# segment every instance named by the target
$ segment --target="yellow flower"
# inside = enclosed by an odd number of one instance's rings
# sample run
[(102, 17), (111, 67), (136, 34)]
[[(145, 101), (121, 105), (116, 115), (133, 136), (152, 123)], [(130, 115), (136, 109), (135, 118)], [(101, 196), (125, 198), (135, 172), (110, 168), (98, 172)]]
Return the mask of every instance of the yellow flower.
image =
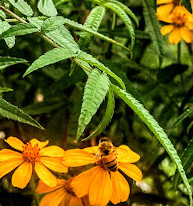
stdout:
[[(129, 196), (130, 190), (129, 184), (123, 176), (118, 170), (114, 172), (108, 170), (99, 157), (98, 153), (99, 149), (98, 146), (94, 146), (83, 149), (73, 149), (65, 151), (64, 158), (64, 164), (71, 167), (82, 166), (88, 164), (95, 164), (96, 166), (80, 174), (74, 178), (71, 184), (72, 188), (75, 193), (79, 198), (87, 195), (89, 196), (89, 201), (92, 205), (103, 206), (107, 205), (110, 200), (114, 204), (118, 204), (119, 202), (123, 202), (127, 200)], [(126, 145), (122, 145), (115, 149), (115, 153), (117, 160), (118, 165), (118, 169), (122, 171), (128, 176), (137, 181), (141, 181), (142, 177), (142, 173), (139, 168), (135, 165), (130, 163), (137, 162), (140, 158), (140, 156), (134, 152)]]
[(71, 187), (71, 183), (73, 178), (72, 178), (68, 180), (68, 181), (60, 179), (57, 179), (57, 186), (55, 187), (50, 187), (46, 185), (40, 180), (37, 187), (36, 192), (41, 194), (46, 193), (48, 193), (42, 199), (39, 206), (91, 206), (88, 199), (88, 196), (86, 196), (82, 198), (78, 198), (74, 193), (72, 188)]
[(173, 11), (168, 17), (165, 21), (165, 22), (170, 23), (170, 25), (166, 25), (161, 28), (161, 31), (162, 35), (166, 35), (166, 34), (170, 33), (169, 38), (169, 42), (172, 44), (178, 44), (181, 40), (182, 39), (188, 43), (191, 43), (193, 40), (193, 35), (191, 31), (193, 28), (193, 15), (186, 10), (183, 6), (177, 6)]
[(29, 182), (31, 178), (33, 169), (34, 169), (37, 175), (43, 182), (51, 187), (56, 186), (57, 182), (56, 178), (46, 167), (56, 172), (63, 172), (61, 173), (67, 172), (67, 167), (62, 164), (62, 157), (64, 153), (63, 149), (57, 146), (51, 146), (45, 147), (49, 141), (41, 142), (36, 139), (33, 139), (25, 145), (22, 141), (15, 137), (9, 137), (6, 141), (9, 145), (15, 149), (21, 152), (17, 152), (9, 149), (4, 149), (0, 151), (0, 178), (7, 174), (13, 170), (18, 167), (15, 171), (12, 176), (12, 186), (24, 189)]

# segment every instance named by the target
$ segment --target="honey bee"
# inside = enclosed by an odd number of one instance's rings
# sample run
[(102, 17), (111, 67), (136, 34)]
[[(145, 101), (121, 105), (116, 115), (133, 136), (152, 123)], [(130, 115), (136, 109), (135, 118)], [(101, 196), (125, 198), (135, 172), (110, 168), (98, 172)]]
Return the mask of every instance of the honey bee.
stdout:
[(98, 146), (99, 150), (97, 154), (97, 156), (99, 159), (99, 161), (103, 167), (109, 171), (114, 172), (116, 172), (118, 169), (117, 156), (116, 158), (115, 152), (115, 148), (112, 143), (107, 137), (100, 138)]

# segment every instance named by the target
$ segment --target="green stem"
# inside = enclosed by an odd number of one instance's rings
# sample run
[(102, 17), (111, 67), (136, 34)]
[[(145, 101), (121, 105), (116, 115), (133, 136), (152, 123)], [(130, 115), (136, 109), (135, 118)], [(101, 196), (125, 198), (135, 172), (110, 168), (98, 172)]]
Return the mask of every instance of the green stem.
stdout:
[(181, 43), (180, 41), (177, 45), (177, 56), (178, 64), (181, 64)]
[(111, 27), (113, 31), (115, 29), (116, 21), (116, 13), (113, 13), (113, 16), (112, 27)]
[(39, 206), (39, 197), (37, 193), (36, 192), (36, 188), (34, 174), (32, 174), (32, 177), (30, 181), (30, 185), (31, 189), (35, 202), (37, 206)]

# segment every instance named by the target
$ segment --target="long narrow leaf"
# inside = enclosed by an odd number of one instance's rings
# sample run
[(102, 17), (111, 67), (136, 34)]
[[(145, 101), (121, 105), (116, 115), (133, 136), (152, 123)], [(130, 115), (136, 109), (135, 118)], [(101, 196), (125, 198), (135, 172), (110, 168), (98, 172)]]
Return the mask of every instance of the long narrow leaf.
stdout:
[(19, 58), (11, 57), (0, 57), (0, 70), (5, 69), (5, 68), (10, 66), (13, 65), (21, 63), (27, 63), (27, 60)]

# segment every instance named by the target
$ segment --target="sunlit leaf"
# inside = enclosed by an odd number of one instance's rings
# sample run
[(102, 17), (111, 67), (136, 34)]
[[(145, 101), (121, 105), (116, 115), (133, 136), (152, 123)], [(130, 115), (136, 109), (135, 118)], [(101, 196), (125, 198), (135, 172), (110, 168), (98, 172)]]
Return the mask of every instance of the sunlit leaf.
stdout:
[(40, 12), (46, 16), (55, 16), (57, 15), (57, 11), (52, 1), (53, 0), (39, 0), (38, 4), (38, 8)]
[(13, 89), (5, 87), (0, 87), (0, 93), (13, 91)]

